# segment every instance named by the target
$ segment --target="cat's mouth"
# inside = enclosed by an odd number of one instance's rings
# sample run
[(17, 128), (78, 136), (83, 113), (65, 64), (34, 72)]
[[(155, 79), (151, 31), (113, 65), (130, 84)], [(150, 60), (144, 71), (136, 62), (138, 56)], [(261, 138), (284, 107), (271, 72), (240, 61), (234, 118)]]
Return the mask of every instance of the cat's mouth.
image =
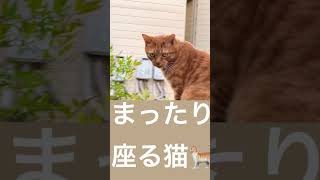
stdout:
[(158, 68), (162, 69), (166, 66), (162, 64), (164, 63), (157, 63), (153, 62), (153, 65)]

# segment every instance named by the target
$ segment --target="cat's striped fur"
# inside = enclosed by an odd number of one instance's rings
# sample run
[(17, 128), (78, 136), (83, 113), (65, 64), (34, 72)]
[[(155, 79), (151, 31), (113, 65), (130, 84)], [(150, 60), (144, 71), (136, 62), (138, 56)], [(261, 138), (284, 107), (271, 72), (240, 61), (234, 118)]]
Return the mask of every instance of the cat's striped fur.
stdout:
[(192, 156), (194, 163), (194, 167), (192, 168), (199, 168), (199, 166), (201, 163), (205, 163), (207, 166), (205, 167), (210, 167), (210, 152), (198, 152), (197, 148), (196, 146), (192, 146), (190, 149), (191, 154), (192, 152)]

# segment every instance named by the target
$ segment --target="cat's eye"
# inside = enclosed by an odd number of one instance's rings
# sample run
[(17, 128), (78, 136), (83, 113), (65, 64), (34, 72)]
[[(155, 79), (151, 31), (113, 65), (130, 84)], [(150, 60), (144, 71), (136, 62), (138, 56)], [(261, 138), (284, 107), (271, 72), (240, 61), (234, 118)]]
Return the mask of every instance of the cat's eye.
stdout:
[(168, 53), (164, 53), (163, 52), (162, 57), (167, 57), (168, 55)]
[(153, 53), (149, 53), (149, 56), (152, 58), (156, 57), (155, 56), (155, 54)]

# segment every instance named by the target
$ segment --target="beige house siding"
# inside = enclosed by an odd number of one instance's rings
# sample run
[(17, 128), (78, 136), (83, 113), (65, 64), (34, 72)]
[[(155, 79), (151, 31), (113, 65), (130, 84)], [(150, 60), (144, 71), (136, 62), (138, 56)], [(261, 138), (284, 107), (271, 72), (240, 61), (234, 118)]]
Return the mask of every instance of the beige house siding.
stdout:
[(111, 43), (115, 51), (119, 53), (132, 55), (138, 58), (145, 57), (144, 46), (144, 42), (140, 34), (144, 33), (153, 35), (160, 34), (166, 34), (175, 33), (179, 39), (184, 39), (185, 33), (186, 0), (164, 0), (160, 1), (154, 0), (111, 0)]
[(210, 0), (196, 0), (197, 2), (197, 9), (196, 22), (195, 43), (194, 43), (197, 48), (207, 51), (209, 54), (210, 50)]

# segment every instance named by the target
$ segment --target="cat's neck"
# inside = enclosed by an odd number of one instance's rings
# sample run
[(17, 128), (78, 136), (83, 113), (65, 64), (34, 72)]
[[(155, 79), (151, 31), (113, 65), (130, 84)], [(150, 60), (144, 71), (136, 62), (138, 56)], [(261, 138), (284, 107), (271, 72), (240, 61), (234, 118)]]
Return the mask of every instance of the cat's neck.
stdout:
[[(181, 77), (187, 77), (188, 72), (190, 72), (192, 67), (194, 64), (193, 60), (197, 54), (198, 53), (191, 43), (187, 42), (181, 42), (180, 40), (179, 44), (177, 57), (174, 64), (171, 66), (169, 70), (165, 69), (166, 70), (163, 70), (165, 76), (169, 81), (173, 89), (175, 89), (175, 90), (177, 94), (181, 94), (184, 87), (186, 83), (186, 79)], [(180, 80), (181, 81), (177, 80), (172, 81), (173, 79), (177, 79), (178, 76), (182, 79)]]
[[(186, 41), (178, 41), (179, 44), (178, 49), (178, 54), (175, 62), (173, 65), (174, 69), (177, 68), (182, 69), (181, 67), (182, 66), (186, 66), (186, 68), (182, 68), (184, 69), (184, 73), (188, 72), (189, 68), (192, 64), (192, 59), (197, 55), (197, 51), (191, 43)], [(168, 74), (175, 74), (176, 71), (172, 70), (173, 71), (169, 71)], [(176, 67), (179, 66), (181, 66), (180, 67)]]

